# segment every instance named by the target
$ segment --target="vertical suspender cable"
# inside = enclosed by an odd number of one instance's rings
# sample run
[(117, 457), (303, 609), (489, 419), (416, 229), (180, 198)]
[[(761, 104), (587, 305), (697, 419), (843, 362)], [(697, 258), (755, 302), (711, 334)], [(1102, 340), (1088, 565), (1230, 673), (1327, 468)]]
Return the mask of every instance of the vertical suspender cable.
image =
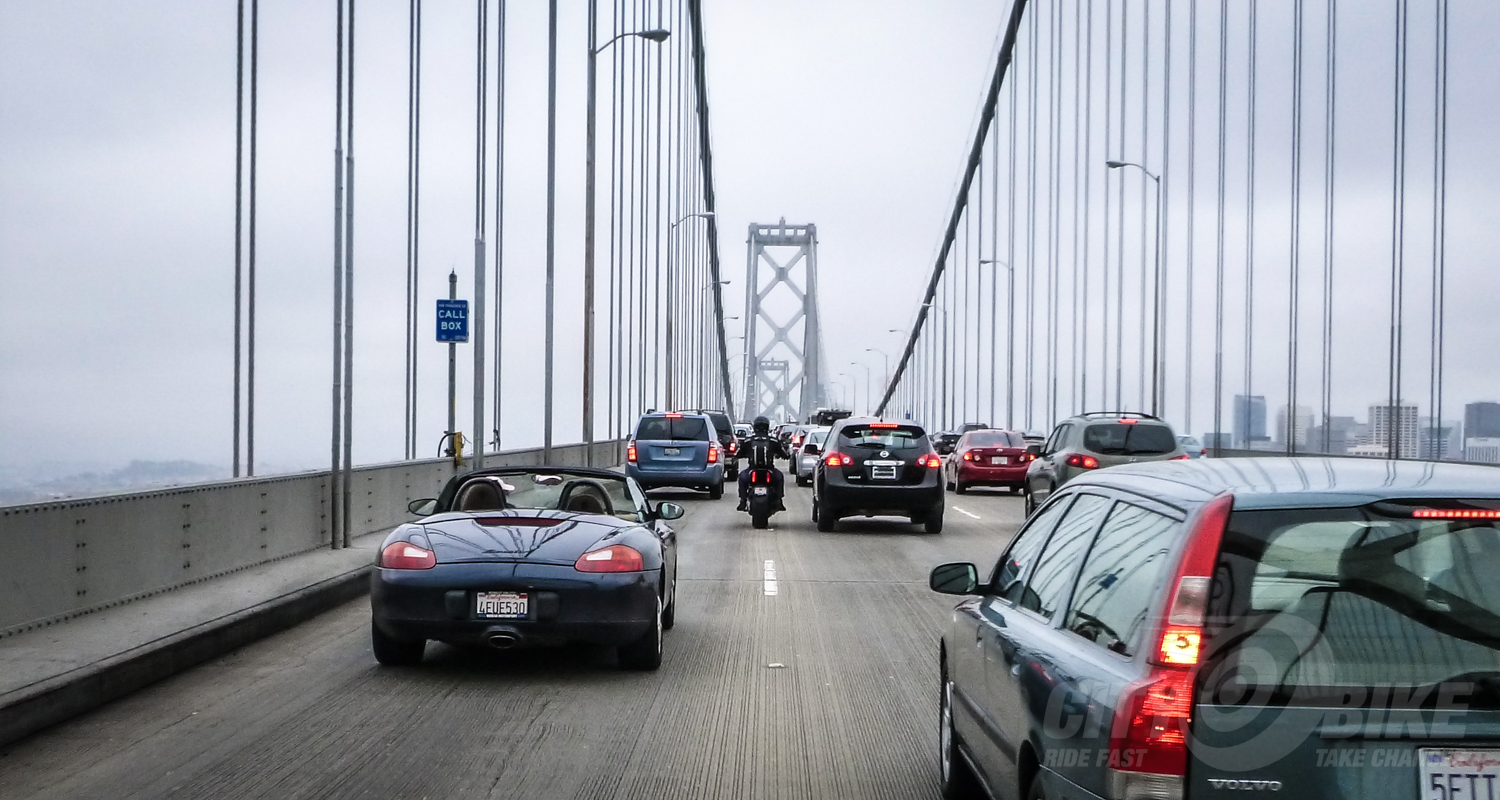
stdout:
[[(258, 0), (251, 0), (250, 131), (248, 237), (248, 249), (246, 343), (246, 476), (255, 476), (255, 431), (257, 268), (256, 248), (257, 242), (257, 171), (258, 115)], [(352, 110), (352, 83), (350, 105)]]
[[(1139, 377), (1138, 382), (1138, 408), (1147, 408), (1147, 380), (1148, 370), (1147, 347), (1147, 310), (1149, 217), (1146, 212), (1148, 199), (1147, 182), (1142, 175), (1138, 208), (1141, 226), (1139, 241), (1140, 245), (1140, 276), (1138, 354)], [(1142, 5), (1143, 23), (1142, 28), (1143, 48), (1141, 62), (1142, 75), (1141, 94), (1141, 131), (1140, 152), (1143, 159), (1150, 146), (1149, 125), (1150, 121), (1151, 27), (1151, 4), (1148, 0)]]
[[(1160, 257), (1155, 268), (1155, 305), (1159, 312), (1168, 295), (1167, 267), (1171, 250), (1165, 246), (1169, 236), (1171, 181), (1166, 178), (1171, 171), (1172, 117), (1172, 84), (1173, 64), (1171, 47), (1173, 39), (1172, 14), (1173, 0), (1166, 0), (1163, 35), (1164, 45), (1162, 136), (1162, 166), (1158, 188), (1160, 195), (1157, 210), (1159, 233), (1156, 245)], [(1153, 333), (1156, 343), (1151, 393), (1158, 417), (1166, 418), (1166, 354), (1167, 350), (1165, 313), (1158, 313), (1153, 323)]]
[(1389, 405), (1385, 408), (1388, 458), (1398, 459), (1402, 457), (1400, 434), (1401, 430), (1400, 407), (1402, 399), (1402, 362), (1404, 315), (1404, 245), (1406, 133), (1407, 47), (1407, 0), (1396, 0), (1396, 44), (1394, 104), (1392, 256), (1390, 296)]
[(1327, 453), (1331, 450), (1332, 342), (1333, 326), (1333, 280), (1335, 156), (1337, 21), (1337, 0), (1328, 0), (1326, 40), (1324, 145), (1323, 266), (1322, 353), (1321, 365), (1322, 379), (1321, 391), (1322, 411), (1322, 452)]
[(1027, 430), (1033, 429), (1035, 329), (1036, 240), (1037, 236), (1036, 204), (1037, 198), (1036, 178), (1037, 142), (1038, 75), (1039, 23), (1034, 13), (1030, 18), (1029, 43), (1030, 55), (1028, 113), (1029, 131), (1027, 153), (1027, 193), (1027, 295), (1025, 343), (1025, 417)]
[(241, 455), (241, 417), (242, 293), (242, 211), (243, 129), (244, 19), (244, 0), (239, 0), (237, 18), (236, 136), (235, 159), (235, 218), (233, 367), (232, 435), (232, 477), (240, 477)]
[(1184, 433), (1191, 435), (1193, 400), (1193, 345), (1195, 334), (1193, 323), (1194, 298), (1193, 271), (1195, 256), (1196, 124), (1198, 16), (1199, 0), (1189, 0), (1188, 111), (1188, 145), (1186, 224), (1186, 255), (1184, 267), (1185, 318), (1183, 339), (1185, 350), (1184, 373)]
[(422, 16), (422, 0), (415, 0), (415, 24), (413, 70), (414, 100), (412, 109), (411, 204), (411, 279), (411, 303), (410, 307), (411, 353), (410, 419), (412, 458), (418, 455), (418, 417), (420, 344), (420, 179)]
[(709, 111), (706, 84), (706, 67), (704, 50), (701, 0), (687, 0), (688, 4), (692, 37), (693, 81), (698, 127), (698, 166), (701, 189), (701, 208), (709, 216), (705, 219), (707, 231), (703, 249), (706, 253), (711, 288), (720, 381), (726, 409), (733, 409), (733, 397), (728, 372), (727, 344), (725, 340), (722, 287), (718, 282), (722, 279), (718, 241), (716, 209), (716, 191), (714, 182), (712, 152), (709, 135)]
[(1083, 237), (1082, 241), (1081, 266), (1083, 276), (1081, 297), (1082, 323), (1079, 327), (1080, 345), (1078, 411), (1087, 411), (1088, 402), (1089, 327), (1089, 303), (1091, 235), (1091, 217), (1092, 205), (1091, 192), (1093, 171), (1089, 168), (1093, 162), (1092, 121), (1093, 99), (1092, 90), (1093, 68), (1093, 42), (1094, 20), (1093, 0), (1088, 0), (1085, 6), (1088, 19), (1084, 48), (1085, 53), (1084, 64), (1085, 80), (1081, 103), (1084, 108), (1084, 142), (1081, 156), (1076, 167), (1083, 174), (1082, 223)]
[(1224, 355), (1223, 351), (1226, 196), (1228, 36), (1228, 0), (1220, 0), (1219, 25), (1218, 132), (1218, 182), (1217, 193), (1215, 334), (1214, 421), (1214, 457), (1221, 457), (1223, 448), (1222, 402), (1224, 375)]
[(495, 159), (496, 164), (494, 268), (495, 272), (494, 305), (495, 349), (493, 387), (493, 448), (498, 453), (502, 448), (502, 399), (504, 356), (504, 233), (505, 139), (507, 0), (497, 0), (496, 130)]
[[(1111, 272), (1110, 268), (1112, 248), (1111, 243), (1111, 214), (1112, 206), (1109, 181), (1109, 172), (1105, 172), (1103, 192), (1103, 275), (1101, 290), (1101, 393), (1100, 410), (1110, 407), (1109, 396), (1110, 356), (1112, 307), (1110, 301)], [(1113, 46), (1114, 32), (1113, 19), (1114, 3), (1109, 0), (1105, 0), (1105, 76), (1104, 85), (1105, 105), (1104, 109), (1105, 149), (1106, 158), (1112, 158), (1117, 151), (1112, 124), (1113, 106), (1113, 77), (1114, 65)]]
[(331, 460), (329, 484), (328, 513), (331, 549), (338, 549), (340, 542), (339, 532), (341, 528), (340, 477), (342, 426), (342, 356), (343, 230), (344, 167), (343, 146), (344, 11), (343, 0), (338, 0), (336, 7), (337, 20), (336, 33), (336, 130), (335, 157), (334, 252), (331, 441)]
[(1440, 440), (1442, 421), (1445, 343), (1446, 289), (1445, 259), (1447, 106), (1448, 36), (1448, 0), (1437, 0), (1435, 27), (1436, 55), (1434, 86), (1435, 99), (1434, 120), (1435, 131), (1434, 156), (1433, 262), (1432, 345), (1430, 383), (1431, 430), (1428, 439), (1430, 444), (1426, 458), (1437, 460), (1444, 456)]
[(1247, 449), (1255, 439), (1253, 390), (1254, 316), (1256, 146), (1256, 123), (1258, 11), (1258, 0), (1249, 0), (1247, 117), (1246, 122), (1247, 128), (1246, 165), (1247, 175), (1245, 209), (1245, 261), (1244, 372), (1244, 411), (1246, 444)]
[[(662, 240), (665, 233), (662, 216), (663, 127), (663, 53), (661, 47), (652, 47), (650, 57), (654, 57), (655, 79), (655, 112), (653, 173), (654, 172), (652, 238), (653, 252), (653, 271), (656, 284), (651, 305), (653, 309), (653, 362), (654, 390), (658, 406), (664, 401), (664, 376), (661, 372), (666, 365), (662, 357), (663, 314), (667, 311), (663, 297), (662, 268)], [(656, 28), (661, 29), (663, 22), (663, 4), (658, 2)]]
[(1073, 164), (1073, 201), (1072, 216), (1073, 238), (1071, 253), (1072, 270), (1072, 298), (1070, 320), (1070, 414), (1084, 411), (1080, 398), (1080, 383), (1083, 366), (1083, 353), (1080, 347), (1080, 323), (1087, 318), (1081, 312), (1079, 303), (1083, 277), (1081, 270), (1084, 257), (1081, 248), (1081, 183), (1084, 170), (1084, 162), (1081, 141), (1081, 106), (1088, 101), (1081, 93), (1083, 57), (1082, 23), (1083, 3), (1075, 3), (1074, 9)]
[(544, 385), (543, 460), (550, 463), (552, 455), (553, 423), (554, 366), (555, 238), (556, 204), (557, 61), (557, 0), (548, 0), (548, 74), (547, 151), (546, 174), (547, 178), (544, 323)]
[(1017, 147), (1016, 139), (1018, 131), (1018, 83), (1012, 79), (1010, 86), (1008, 150), (1009, 154), (1007, 220), (1008, 233), (1007, 238), (1007, 351), (1006, 360), (1007, 378), (1006, 427), (1012, 431), (1015, 427), (1015, 351), (1016, 327), (1015, 310), (1016, 203), (1017, 193)]
[(341, 547), (347, 548), (350, 544), (351, 520), (352, 443), (353, 353), (353, 301), (355, 166), (354, 152), (355, 90), (355, 0), (349, 0), (348, 53), (348, 78), (349, 84), (347, 126), (346, 179), (344, 273), (344, 332), (343, 345), (344, 353), (343, 438), (343, 458), (341, 488)]
[(1304, 35), (1304, 0), (1294, 0), (1294, 25), (1292, 95), (1292, 153), (1291, 208), (1288, 310), (1288, 397), (1284, 434), (1287, 454), (1296, 453), (1296, 432), (1298, 388), (1298, 343), (1299, 321), (1301, 173), (1302, 163), (1302, 99)]
[(404, 409), (404, 459), (413, 460), (412, 389), (412, 361), (414, 345), (412, 250), (413, 182), (415, 77), (416, 7), (417, 0), (409, 0), (408, 43), (408, 133), (406, 251), (405, 360)]
[(1055, 0), (1049, 7), (1049, 28), (1048, 125), (1049, 131), (1048, 158), (1050, 165), (1048, 180), (1048, 275), (1049, 297), (1047, 362), (1049, 375), (1047, 386), (1048, 413), (1047, 426), (1051, 427), (1057, 420), (1060, 329), (1058, 323), (1060, 316), (1061, 276), (1059, 251), (1061, 167), (1061, 106), (1059, 100), (1062, 73), (1060, 7)]
[[(1123, 410), (1123, 368), (1124, 264), (1125, 232), (1124, 179), (1117, 180), (1116, 215), (1116, 228), (1118, 243), (1116, 255), (1116, 306), (1114, 318), (1115, 326), (1115, 410)], [(1128, 2), (1121, 0), (1121, 25), (1120, 70), (1118, 90), (1120, 103), (1119, 132), (1119, 153), (1129, 152), (1127, 141), (1128, 95), (1126, 85), (1129, 61), (1128, 35), (1129, 23)]]

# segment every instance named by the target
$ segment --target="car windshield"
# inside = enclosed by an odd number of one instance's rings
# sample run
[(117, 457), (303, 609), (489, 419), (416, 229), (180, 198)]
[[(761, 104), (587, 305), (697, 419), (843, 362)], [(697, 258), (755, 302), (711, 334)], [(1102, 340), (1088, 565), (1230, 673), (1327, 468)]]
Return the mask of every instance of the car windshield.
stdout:
[[(644, 519), (645, 500), (633, 492), (624, 477), (606, 477), (591, 473), (583, 474), (564, 471), (519, 471), (492, 473), (473, 477), (460, 486), (455, 495), (457, 508), (461, 508), (469, 485), (480, 482), (500, 483), (504, 494), (505, 509), (581, 511), (611, 514), (624, 520), (639, 521)], [(466, 510), (500, 510), (475, 508)]]
[(1215, 663), (1209, 672), (1221, 688), (1225, 681), (1262, 687), (1293, 701), (1300, 694), (1322, 696), (1341, 687), (1429, 686), (1460, 677), (1500, 673), (1500, 567), (1500, 530), (1495, 519), (1421, 519), (1410, 505), (1380, 504), (1363, 508), (1236, 512), (1230, 517), (1210, 613), (1219, 628), (1209, 651)]
[(840, 437), (845, 446), (854, 447), (900, 449), (905, 449), (917, 447), (924, 431), (914, 426), (902, 426), (892, 425), (888, 427), (877, 424), (847, 426), (840, 431)]
[(1164, 425), (1141, 423), (1100, 423), (1087, 426), (1084, 431), (1083, 447), (1093, 452), (1108, 455), (1156, 455), (1170, 453), (1176, 450), (1177, 444), (1172, 431)]
[(694, 416), (661, 416), (657, 417), (646, 417), (641, 420), (635, 438), (641, 440), (705, 441), (709, 439), (706, 422), (702, 417)]
[(810, 433), (804, 443), (805, 444), (812, 443), (810, 444), (822, 445), (826, 439), (829, 431), (827, 430), (818, 430)]
[(968, 445), (972, 447), (1023, 447), (1024, 443), (1019, 435), (1004, 431), (984, 431), (971, 433), (968, 440)]

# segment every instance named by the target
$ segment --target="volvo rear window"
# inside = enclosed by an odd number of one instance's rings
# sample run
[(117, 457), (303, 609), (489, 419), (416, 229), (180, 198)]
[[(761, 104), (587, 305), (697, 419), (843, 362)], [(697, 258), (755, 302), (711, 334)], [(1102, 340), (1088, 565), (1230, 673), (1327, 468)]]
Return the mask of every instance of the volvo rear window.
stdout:
[(924, 432), (916, 426), (874, 424), (849, 425), (841, 429), (840, 436), (845, 446), (893, 449), (919, 448)]
[(1379, 504), (1361, 508), (1235, 512), (1225, 537), (1210, 613), (1215, 628), (1210, 653), (1215, 662), (1208, 673), (1216, 686), (1259, 687), (1291, 701), (1299, 695), (1326, 696), (1354, 687), (1364, 694), (1382, 687), (1424, 687), (1500, 676), (1500, 538), (1500, 519), (1422, 518), (1410, 506)]
[(683, 416), (681, 417), (646, 417), (641, 420), (635, 438), (639, 440), (662, 440), (705, 441), (709, 439), (706, 422), (703, 418), (694, 416)]
[(1165, 425), (1140, 423), (1097, 423), (1086, 426), (1083, 435), (1083, 446), (1090, 451), (1105, 455), (1157, 455), (1170, 453), (1178, 448), (1172, 430)]

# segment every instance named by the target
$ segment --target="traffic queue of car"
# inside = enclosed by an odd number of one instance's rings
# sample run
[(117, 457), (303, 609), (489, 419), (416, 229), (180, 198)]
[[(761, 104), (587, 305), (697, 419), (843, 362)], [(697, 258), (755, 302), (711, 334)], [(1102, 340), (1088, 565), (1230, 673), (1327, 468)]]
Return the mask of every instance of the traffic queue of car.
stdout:
[[(1347, 458), (1206, 459), (1202, 445), (1149, 414), (1083, 413), (1062, 421), (1045, 437), (972, 423), (935, 435), (908, 421), (846, 415), (778, 427), (795, 481), (811, 488), (812, 522), (824, 533), (851, 517), (896, 515), (934, 534), (943, 531), (945, 493), (987, 488), (1022, 494), (1026, 519), (993, 565), (958, 560), (931, 569), (930, 589), (959, 598), (934, 653), (941, 688), (935, 710), (943, 798), (1209, 798), (1230, 791), (1265, 791), (1305, 798), (1500, 799), (1500, 476), (1491, 467)], [(671, 486), (703, 490), (718, 499), (746, 436), (720, 411), (643, 414), (628, 445), (625, 473), (577, 468), (513, 467), (473, 472), (450, 479), (438, 497), (411, 504), (420, 519), (389, 534), (372, 579), (372, 646), (381, 664), (417, 664), (427, 640), (501, 649), (580, 642), (616, 647), (622, 668), (653, 670), (661, 664), (663, 632), (675, 623), (677, 539), (668, 523), (685, 513), (677, 503), (649, 501), (646, 489)]]

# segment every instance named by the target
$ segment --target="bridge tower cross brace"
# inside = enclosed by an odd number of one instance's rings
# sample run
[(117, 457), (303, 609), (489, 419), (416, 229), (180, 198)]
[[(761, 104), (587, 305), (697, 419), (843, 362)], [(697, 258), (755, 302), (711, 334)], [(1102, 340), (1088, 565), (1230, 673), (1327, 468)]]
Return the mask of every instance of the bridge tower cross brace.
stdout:
[[(745, 333), (746, 374), (744, 420), (763, 414), (774, 420), (804, 419), (824, 402), (823, 357), (817, 298), (816, 225), (788, 225), (784, 218), (775, 225), (750, 224), (747, 245), (747, 263)], [(783, 322), (776, 318), (790, 312), (790, 317)]]

